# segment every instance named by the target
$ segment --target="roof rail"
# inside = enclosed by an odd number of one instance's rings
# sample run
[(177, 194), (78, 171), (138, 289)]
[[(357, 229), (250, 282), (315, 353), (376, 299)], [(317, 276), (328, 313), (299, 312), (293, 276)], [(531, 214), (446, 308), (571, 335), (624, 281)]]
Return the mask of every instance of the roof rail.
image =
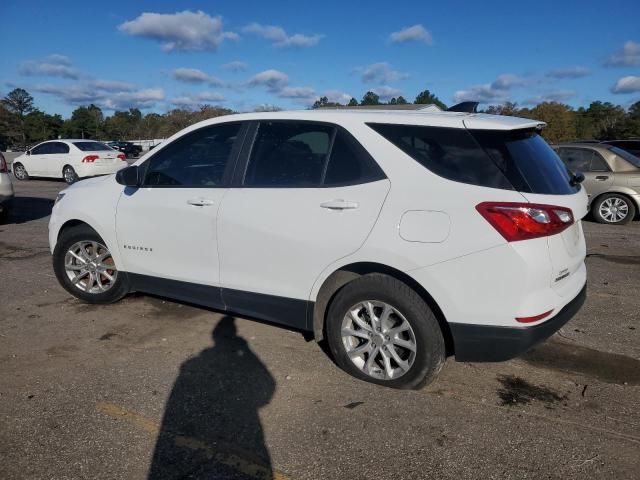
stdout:
[(477, 108), (480, 102), (465, 101), (448, 108), (446, 111), (455, 112), (477, 113)]

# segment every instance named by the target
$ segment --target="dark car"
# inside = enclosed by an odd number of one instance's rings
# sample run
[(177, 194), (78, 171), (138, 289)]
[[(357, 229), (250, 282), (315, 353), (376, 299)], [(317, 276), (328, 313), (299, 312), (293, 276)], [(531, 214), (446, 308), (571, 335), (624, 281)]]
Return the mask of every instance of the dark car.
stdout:
[(122, 141), (114, 141), (106, 143), (111, 147), (123, 153), (128, 157), (135, 157), (139, 156), (142, 151), (142, 147), (141, 147), (130, 142)]
[(629, 152), (637, 157), (640, 157), (640, 139), (634, 139), (630, 140), (613, 140), (603, 141), (600, 143), (611, 145), (620, 148)]

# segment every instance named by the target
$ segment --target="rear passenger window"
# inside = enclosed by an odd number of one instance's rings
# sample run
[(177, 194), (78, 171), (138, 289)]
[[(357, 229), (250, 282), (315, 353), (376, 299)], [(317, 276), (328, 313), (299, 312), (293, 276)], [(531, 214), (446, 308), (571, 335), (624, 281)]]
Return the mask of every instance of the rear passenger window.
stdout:
[(261, 187), (307, 187), (320, 186), (321, 180), (333, 133), (333, 128), (329, 126), (305, 123), (283, 122), (264, 122), (260, 124), (252, 150), (244, 181), (244, 186)]
[(375, 181), (385, 178), (384, 174), (373, 158), (369, 155), (363, 147), (341, 130), (338, 130), (331, 150), (331, 154), (327, 168), (324, 182), (324, 186), (335, 186), (359, 184)]
[(610, 171), (609, 167), (605, 160), (597, 152), (593, 152), (591, 167), (591, 171), (596, 172), (606, 172)]
[(402, 150), (426, 168), (439, 176), (458, 182), (503, 189), (514, 189), (502, 172), (492, 160), (476, 142), (466, 129), (457, 128), (430, 127), (407, 125), (383, 124), (367, 124), (373, 129)]
[(366, 183), (385, 178), (384, 173), (361, 145), (346, 132), (332, 125), (303, 122), (274, 122), (260, 123), (251, 152), (243, 184), (248, 187), (271, 187), (296, 188), (333, 187)]

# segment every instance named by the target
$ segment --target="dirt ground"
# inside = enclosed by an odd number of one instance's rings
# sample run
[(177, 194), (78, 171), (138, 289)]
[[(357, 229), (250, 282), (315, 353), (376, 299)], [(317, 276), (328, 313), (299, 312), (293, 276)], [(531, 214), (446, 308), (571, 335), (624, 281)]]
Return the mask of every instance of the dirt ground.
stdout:
[(357, 381), (339, 370), (321, 348), (298, 332), (144, 295), (133, 295), (112, 306), (86, 306), (63, 291), (53, 275), (47, 241), (48, 214), (62, 182), (34, 180), (16, 184), (16, 209), (8, 224), (0, 225), (0, 453), (3, 479), (147, 478), (410, 479), (638, 478), (640, 455), (640, 221), (624, 227), (605, 226), (586, 221), (589, 278), (588, 299), (581, 312), (556, 335), (518, 360), (494, 364), (458, 363), (449, 358), (438, 380), (420, 391), (396, 391)]

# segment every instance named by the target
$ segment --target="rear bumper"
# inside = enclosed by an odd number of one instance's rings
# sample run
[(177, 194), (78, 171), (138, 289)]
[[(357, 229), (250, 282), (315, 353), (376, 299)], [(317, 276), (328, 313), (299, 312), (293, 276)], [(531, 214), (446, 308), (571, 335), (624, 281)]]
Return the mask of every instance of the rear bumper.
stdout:
[(449, 323), (454, 343), (456, 361), (483, 362), (490, 362), (503, 361), (519, 356), (536, 344), (543, 341), (552, 335), (563, 326), (580, 310), (586, 298), (586, 284), (575, 298), (568, 303), (560, 312), (548, 321), (529, 327), (522, 328), (456, 323)]

